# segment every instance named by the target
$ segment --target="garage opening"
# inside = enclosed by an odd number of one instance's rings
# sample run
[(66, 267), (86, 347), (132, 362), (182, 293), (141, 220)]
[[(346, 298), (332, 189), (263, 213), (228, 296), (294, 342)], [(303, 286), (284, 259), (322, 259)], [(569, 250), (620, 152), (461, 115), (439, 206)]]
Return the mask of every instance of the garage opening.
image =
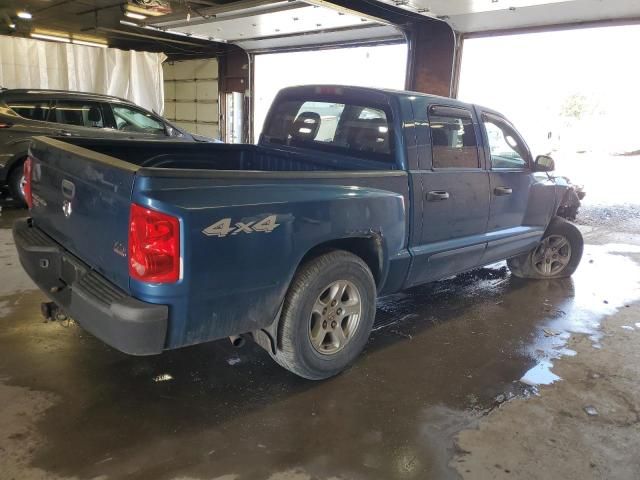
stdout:
[(630, 56), (631, 49), (640, 42), (640, 26), (630, 25), (472, 38), (465, 39), (459, 91), (459, 99), (495, 108), (512, 120), (527, 140), (534, 155), (551, 153), (556, 162), (557, 172), (570, 178), (572, 182), (584, 185), (586, 193), (585, 206), (638, 203), (636, 183), (640, 173), (640, 137), (637, 125), (637, 112), (640, 108), (640, 98), (637, 94), (637, 87), (640, 83), (640, 64)]
[(270, 105), (280, 89), (291, 86), (309, 84), (334, 84), (399, 89), (403, 89), (405, 83), (407, 54), (406, 44), (391, 44), (372, 46), (265, 54), (255, 55), (255, 95), (254, 118), (254, 141), (258, 140)]

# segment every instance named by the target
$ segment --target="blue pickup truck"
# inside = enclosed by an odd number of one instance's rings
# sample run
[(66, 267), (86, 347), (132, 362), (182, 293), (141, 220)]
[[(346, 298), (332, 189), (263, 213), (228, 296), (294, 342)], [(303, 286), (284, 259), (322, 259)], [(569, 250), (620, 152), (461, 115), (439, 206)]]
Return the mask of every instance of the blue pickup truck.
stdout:
[(366, 343), (374, 321), (376, 298), (505, 259), (516, 277), (545, 279), (571, 276), (581, 259), (583, 243), (579, 229), (555, 215), (569, 187), (563, 179), (552, 176), (553, 159), (543, 156), (533, 159), (523, 139), (509, 121), (495, 111), (447, 98), (408, 92), (338, 86), (306, 86), (283, 89), (273, 103), (258, 145), (188, 144), (183, 142), (35, 137), (25, 167), (31, 218), (15, 223), (14, 236), (22, 265), (39, 287), (84, 328), (111, 346), (131, 355), (147, 355), (222, 338), (253, 338), (281, 365), (304, 378), (321, 379), (337, 374), (356, 358)]

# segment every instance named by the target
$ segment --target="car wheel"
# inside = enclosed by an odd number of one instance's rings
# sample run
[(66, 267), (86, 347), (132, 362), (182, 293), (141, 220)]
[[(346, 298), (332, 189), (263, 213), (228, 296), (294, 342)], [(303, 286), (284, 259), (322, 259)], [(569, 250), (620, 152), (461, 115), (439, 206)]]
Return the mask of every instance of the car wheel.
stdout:
[(23, 170), (24, 161), (18, 161), (14, 166), (9, 174), (8, 183), (9, 191), (12, 198), (21, 206), (26, 206), (25, 194), (24, 193), (24, 188), (26, 184), (26, 179)]
[(562, 278), (570, 276), (574, 273), (578, 266), (582, 257), (584, 241), (580, 231), (575, 225), (559, 217), (554, 217), (549, 226), (540, 244), (529, 253), (507, 260), (508, 267), (515, 276), (522, 278), (545, 279)]
[(314, 380), (324, 379), (336, 375), (354, 361), (365, 345), (371, 331), (375, 315), (376, 288), (372, 273), (364, 261), (355, 255), (345, 251), (336, 250), (317, 257), (304, 264), (295, 275), (286, 297), (278, 327), (278, 346), (273, 357), (281, 366), (302, 377)]

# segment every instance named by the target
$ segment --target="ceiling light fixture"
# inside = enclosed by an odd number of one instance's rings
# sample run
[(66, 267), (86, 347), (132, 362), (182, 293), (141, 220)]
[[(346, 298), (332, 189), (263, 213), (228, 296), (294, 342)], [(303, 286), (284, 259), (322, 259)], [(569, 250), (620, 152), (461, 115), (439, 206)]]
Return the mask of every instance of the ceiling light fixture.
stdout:
[(22, 10), (17, 12), (17, 16), (22, 19), (27, 20), (31, 20), (32, 18), (32, 14), (29, 12), (25, 10)]
[(138, 20), (143, 20), (147, 18), (146, 15), (145, 15), (138, 13), (129, 11), (125, 11), (124, 14), (125, 16)]
[(59, 42), (70, 43), (70, 39), (68, 37), (64, 37), (45, 34), (37, 33), (31, 33), (30, 36), (34, 38), (46, 40), (58, 41)]
[(75, 44), (93, 47), (106, 48), (108, 47), (108, 45), (104, 43), (93, 42), (89, 41), (82, 40), (72, 39), (72, 43)]
[(142, 6), (137, 6), (129, 3), (124, 6), (125, 11), (133, 12), (137, 13), (142, 14), (148, 17), (151, 16), (161, 16), (171, 12), (169, 11), (162, 11), (152, 8), (146, 8)]

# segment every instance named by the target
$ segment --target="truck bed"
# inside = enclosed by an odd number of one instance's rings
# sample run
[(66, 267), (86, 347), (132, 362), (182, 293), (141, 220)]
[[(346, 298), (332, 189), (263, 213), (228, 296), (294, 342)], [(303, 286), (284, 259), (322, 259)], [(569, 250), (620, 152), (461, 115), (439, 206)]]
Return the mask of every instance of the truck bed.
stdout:
[(167, 169), (269, 171), (290, 171), (385, 170), (394, 169), (390, 164), (354, 158), (347, 158), (343, 155), (310, 153), (301, 149), (299, 152), (281, 151), (276, 148), (248, 144), (196, 143), (157, 141), (124, 140), (116, 141), (109, 139), (64, 138), (59, 140), (84, 148), (142, 167)]

